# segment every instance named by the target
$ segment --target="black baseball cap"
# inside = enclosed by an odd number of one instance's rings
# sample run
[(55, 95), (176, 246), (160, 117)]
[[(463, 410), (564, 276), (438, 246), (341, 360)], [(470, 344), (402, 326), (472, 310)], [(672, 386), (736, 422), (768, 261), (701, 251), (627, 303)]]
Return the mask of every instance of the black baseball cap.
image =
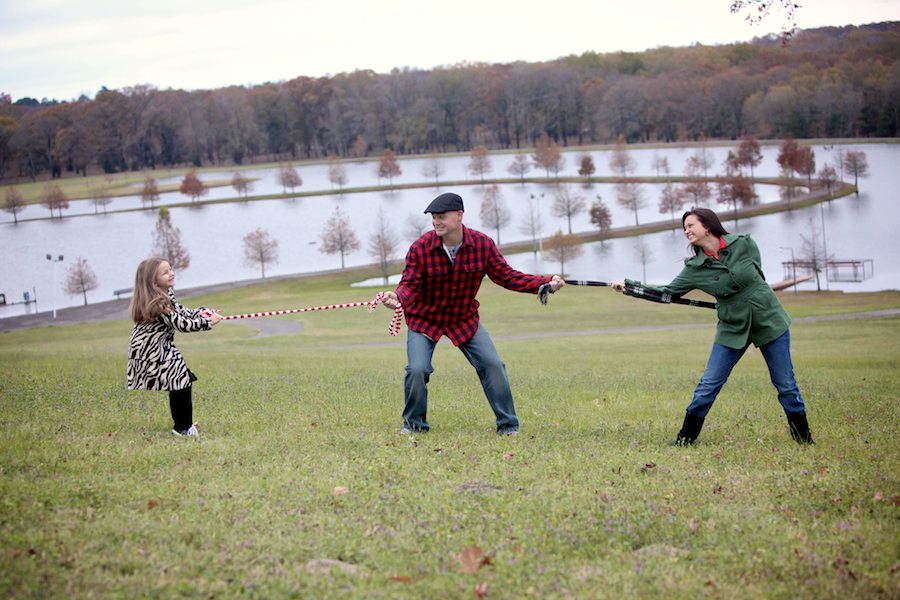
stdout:
[(439, 213), (457, 211), (464, 211), (463, 199), (458, 195), (454, 193), (443, 193), (433, 200), (424, 211), (424, 213)]

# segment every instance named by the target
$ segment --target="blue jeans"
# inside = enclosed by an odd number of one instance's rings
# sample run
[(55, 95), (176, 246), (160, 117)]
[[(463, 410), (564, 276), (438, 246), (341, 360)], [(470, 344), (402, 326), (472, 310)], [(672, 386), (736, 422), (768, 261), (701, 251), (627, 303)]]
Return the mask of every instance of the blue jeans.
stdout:
[[(794, 376), (790, 350), (790, 334), (788, 330), (778, 338), (760, 348), (769, 370), (771, 382), (778, 392), (778, 399), (786, 413), (805, 413), (805, 405)], [(691, 415), (701, 418), (705, 418), (712, 406), (719, 392), (727, 380), (732, 370), (748, 348), (735, 349), (714, 343), (705, 371), (694, 393), (692, 401), (686, 412)]]
[[(458, 346), (470, 363), (475, 368), (488, 401), (496, 417), (497, 432), (505, 432), (518, 429), (519, 422), (516, 416), (509, 382), (504, 364), (501, 360), (486, 329), (480, 325), (471, 339)], [(405, 376), (404, 389), (405, 404), (403, 414), (404, 428), (414, 431), (428, 431), (430, 427), (427, 421), (427, 384), (433, 371), (432, 358), (437, 342), (420, 333), (408, 331), (407, 346), (408, 363)]]

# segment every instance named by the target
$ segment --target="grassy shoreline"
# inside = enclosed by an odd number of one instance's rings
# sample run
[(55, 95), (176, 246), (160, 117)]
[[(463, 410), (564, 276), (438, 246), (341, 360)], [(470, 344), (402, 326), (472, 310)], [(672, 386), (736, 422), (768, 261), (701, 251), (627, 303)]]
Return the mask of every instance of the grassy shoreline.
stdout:
[[(177, 344), (200, 379), (195, 385), (195, 415), (205, 434), (199, 443), (172, 438), (164, 394), (125, 391), (123, 374), (130, 323), (117, 321), (15, 331), (0, 335), (0, 398), (4, 433), (0, 440), (0, 592), (7, 597), (362, 597), (369, 598), (476, 597), (476, 585), (490, 598), (750, 597), (799, 598), (897, 597), (900, 542), (896, 534), (900, 495), (900, 401), (900, 316), (857, 321), (795, 322), (792, 333), (795, 366), (817, 445), (801, 448), (792, 442), (758, 350), (750, 350), (725, 387), (695, 448), (669, 447), (714, 335), (710, 328), (545, 338), (547, 332), (644, 324), (714, 324), (714, 312), (642, 302), (603, 290), (566, 288), (543, 307), (530, 295), (514, 294), (487, 283), (480, 294), (482, 316), (508, 367), (523, 432), (515, 438), (495, 437), (489, 408), (472, 369), (457, 350), (442, 342), (436, 350), (427, 435), (398, 436), (405, 347), (386, 333), (389, 311), (333, 311), (281, 318), (302, 323), (302, 332), (266, 338), (256, 337), (252, 322), (222, 324), (210, 332), (177, 336)], [(284, 280), (193, 297), (187, 305), (217, 305), (231, 313), (285, 303), (320, 304), (358, 296), (346, 273), (303, 280)], [(900, 292), (779, 295), (794, 318), (900, 306)], [(332, 571), (318, 572), (322, 560), (341, 561)]]

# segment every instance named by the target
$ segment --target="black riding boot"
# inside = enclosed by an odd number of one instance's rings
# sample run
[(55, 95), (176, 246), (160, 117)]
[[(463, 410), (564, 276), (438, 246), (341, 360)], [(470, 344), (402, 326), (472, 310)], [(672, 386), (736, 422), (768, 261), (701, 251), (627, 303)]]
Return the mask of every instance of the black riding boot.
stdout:
[(789, 424), (790, 434), (795, 441), (800, 444), (815, 444), (810, 432), (806, 414), (804, 413), (785, 413)]
[(698, 436), (702, 428), (704, 422), (704, 418), (697, 417), (688, 413), (686, 413), (682, 427), (677, 436), (673, 444), (676, 446), (685, 446), (692, 445)]

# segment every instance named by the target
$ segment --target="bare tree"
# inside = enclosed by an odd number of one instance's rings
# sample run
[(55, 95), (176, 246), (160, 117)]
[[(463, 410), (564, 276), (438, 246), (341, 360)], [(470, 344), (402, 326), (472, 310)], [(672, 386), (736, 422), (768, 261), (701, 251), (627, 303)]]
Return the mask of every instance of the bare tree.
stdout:
[(675, 213), (683, 207), (686, 198), (682, 190), (669, 181), (662, 190), (658, 207), (661, 214), (670, 213), (673, 226), (676, 226)]
[(470, 152), (470, 159), (467, 168), (469, 172), (474, 176), (479, 176), (483, 185), (484, 180), (484, 174), (491, 172), (492, 167), (487, 148), (482, 145), (478, 145)]
[(821, 291), (820, 277), (819, 274), (827, 268), (827, 262), (828, 258), (826, 253), (824, 236), (814, 217), (810, 216), (808, 223), (809, 226), (808, 235), (800, 235), (802, 241), (799, 256), (809, 269), (813, 271), (816, 279), (817, 291)]
[(579, 194), (572, 192), (571, 187), (567, 185), (560, 185), (556, 192), (553, 203), (551, 206), (551, 214), (557, 218), (565, 217), (567, 220), (569, 234), (573, 234), (571, 221), (572, 217), (586, 210), (586, 199)]
[(154, 207), (154, 203), (159, 200), (160, 196), (156, 179), (151, 176), (146, 176), (144, 182), (141, 194), (141, 200), (145, 203), (149, 202), (151, 209)]
[(165, 259), (175, 271), (188, 269), (190, 263), (190, 255), (181, 243), (181, 231), (171, 223), (170, 211), (166, 206), (160, 207), (153, 237), (154, 242), (153, 253)]
[(774, 7), (778, 7), (785, 12), (785, 19), (781, 27), (782, 31), (781, 38), (783, 45), (787, 45), (796, 30), (796, 11), (803, 7), (794, 0), (733, 0), (729, 11), (735, 15), (744, 14), (744, 18), (750, 25), (757, 25), (768, 16)]
[(370, 237), (368, 247), (369, 254), (378, 261), (385, 284), (388, 284), (389, 274), (389, 264), (394, 259), (398, 243), (396, 237), (390, 229), (388, 221), (385, 217), (382, 208), (379, 206), (376, 222), (376, 229)]
[(320, 237), (322, 244), (318, 251), (329, 255), (339, 253), (341, 260), (341, 269), (345, 269), (345, 255), (359, 249), (360, 243), (355, 233), (351, 228), (349, 218), (342, 213), (340, 207), (336, 207), (334, 212), (326, 224), (326, 227)]
[(548, 238), (544, 246), (544, 254), (550, 260), (560, 263), (560, 274), (565, 275), (565, 262), (573, 260), (582, 254), (584, 250), (578, 237), (573, 234), (565, 234), (559, 229), (555, 234)]
[(685, 195), (692, 199), (693, 206), (705, 206), (712, 195), (712, 191), (707, 181), (701, 177), (701, 168), (699, 162), (692, 157), (688, 157), (685, 166), (685, 175), (691, 179), (684, 184), (682, 188)]
[(635, 220), (635, 226), (639, 225), (638, 216), (638, 211), (646, 206), (646, 201), (644, 195), (644, 190), (642, 186), (634, 180), (627, 179), (615, 186), (617, 196), (616, 199), (618, 204), (623, 207), (634, 212)]
[(629, 178), (635, 171), (637, 167), (635, 159), (631, 157), (628, 151), (623, 139), (620, 138), (615, 145), (609, 159), (609, 166), (611, 171), (622, 178)]
[(511, 214), (503, 199), (499, 186), (494, 184), (487, 187), (480, 209), (480, 216), (482, 224), (496, 230), (497, 236), (496, 242), (499, 247), (501, 242), (500, 235), (500, 228), (508, 224), (511, 218)]
[(522, 185), (524, 185), (524, 176), (529, 173), (531, 169), (531, 163), (526, 155), (522, 154), (516, 154), (512, 162), (508, 168), (509, 173), (520, 177)]
[(88, 305), (86, 292), (96, 289), (99, 285), (98, 279), (96, 275), (89, 265), (86, 259), (79, 257), (67, 268), (67, 276), (64, 285), (64, 291), (71, 297), (82, 293), (84, 300), (84, 305)]
[(348, 179), (345, 166), (334, 156), (329, 157), (328, 172), (329, 179), (332, 185), (338, 185), (340, 193), (342, 193), (343, 186), (347, 183)]
[(642, 236), (639, 236), (634, 243), (634, 253), (638, 258), (642, 265), (642, 281), (647, 282), (646, 267), (652, 258), (652, 252)]
[(743, 207), (754, 205), (758, 197), (754, 191), (749, 179), (738, 173), (731, 173), (717, 182), (718, 192), (718, 202), (732, 207), (734, 215), (735, 224), (737, 227), (738, 219), (737, 209), (739, 205)]
[(750, 173), (751, 184), (753, 183), (754, 175), (754, 168), (760, 164), (763, 158), (760, 145), (757, 139), (751, 136), (745, 136), (741, 141), (736, 154), (736, 162), (741, 167), (749, 167)]
[(848, 151), (844, 158), (843, 165), (850, 174), (854, 175), (854, 185), (856, 189), (857, 196), (859, 192), (858, 185), (858, 178), (869, 176), (869, 169), (867, 161), (867, 157), (864, 151)]
[(201, 196), (205, 195), (208, 191), (208, 189), (204, 182), (201, 181), (195, 170), (192, 170), (187, 173), (182, 181), (179, 189), (180, 193), (191, 197), (192, 202), (194, 202)]
[(279, 181), (283, 189), (283, 193), (287, 193), (287, 188), (290, 188), (292, 194), (294, 194), (295, 188), (302, 186), (303, 183), (302, 178), (296, 168), (291, 164), (285, 163), (280, 165), (279, 172)]
[(418, 214), (410, 212), (407, 216), (404, 232), (405, 238), (414, 241), (423, 235), (429, 228), (430, 224), (430, 220), (427, 215)]
[(444, 172), (443, 164), (438, 155), (432, 153), (426, 160), (422, 168), (422, 175), (427, 178), (433, 178), (435, 182), (436, 187), (439, 187), (439, 178)]
[(655, 169), (657, 177), (664, 176), (668, 177), (670, 173), (670, 169), (667, 157), (663, 156), (655, 155), (653, 163), (653, 168)]
[(55, 208), (58, 212), (60, 220), (62, 217), (62, 209), (69, 209), (69, 203), (66, 195), (58, 185), (52, 184), (48, 184), (44, 189), (44, 199), (42, 204), (50, 210), (51, 214), (51, 220), (53, 217), (53, 211)]
[(830, 200), (833, 196), (833, 193), (838, 181), (836, 170), (829, 164), (825, 163), (822, 167), (817, 176), (818, 179), (821, 186), (825, 189)]
[(402, 171), (394, 152), (389, 149), (385, 149), (379, 161), (377, 173), (379, 180), (385, 177), (389, 178), (389, 184), (392, 188), (393, 183), (392, 182), (393, 178), (402, 174)]
[(6, 192), (4, 208), (5, 211), (13, 214), (14, 218), (14, 223), (17, 224), (17, 213), (24, 209), (25, 203), (22, 194), (14, 187), (9, 187)]
[(252, 188), (252, 179), (239, 172), (234, 172), (231, 182), (231, 186), (240, 196), (247, 197), (248, 193)]
[(107, 206), (112, 202), (112, 198), (110, 197), (108, 188), (101, 186), (88, 186), (89, 194), (92, 202), (95, 208), (95, 214), (99, 214), (99, 208), (102, 207), (104, 214), (107, 214)]
[(278, 240), (272, 239), (267, 230), (260, 228), (256, 229), (243, 237), (244, 263), (249, 267), (259, 266), (261, 269), (261, 276), (265, 280), (265, 268), (267, 263), (278, 263)]
[(695, 149), (695, 153), (687, 159), (689, 165), (687, 170), (698, 175), (702, 172), (704, 179), (709, 177), (708, 171), (714, 164), (714, 155), (709, 151), (705, 145), (701, 145)]
[(533, 244), (533, 252), (536, 259), (539, 248), (542, 249), (542, 245), (539, 241), (542, 231), (542, 223), (540, 214), (538, 209), (537, 200), (534, 195), (530, 195), (526, 210), (522, 213), (519, 230), (523, 233), (531, 237)]

